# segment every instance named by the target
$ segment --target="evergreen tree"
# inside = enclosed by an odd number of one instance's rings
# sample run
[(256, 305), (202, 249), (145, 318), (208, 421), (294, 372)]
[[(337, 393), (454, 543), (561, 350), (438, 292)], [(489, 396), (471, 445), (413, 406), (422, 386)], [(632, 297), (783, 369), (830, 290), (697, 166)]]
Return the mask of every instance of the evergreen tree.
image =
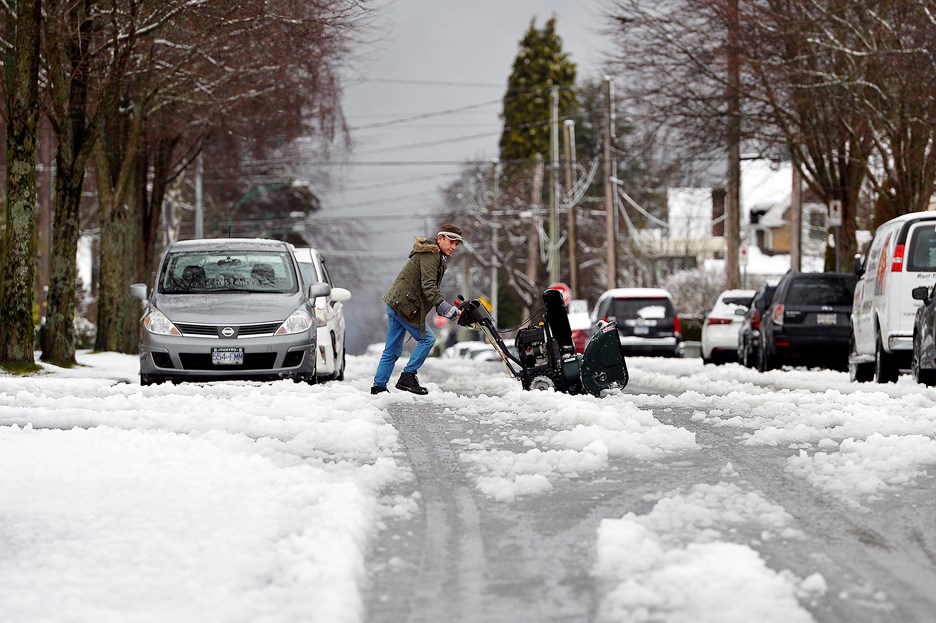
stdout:
[(512, 165), (526, 163), (539, 153), (548, 158), (550, 150), (551, 87), (559, 87), (559, 118), (569, 118), (577, 109), (574, 87), (576, 76), (576, 66), (562, 50), (562, 42), (555, 29), (556, 21), (552, 16), (541, 30), (536, 29), (535, 18), (520, 43), (520, 49), (515, 59), (505, 95), (502, 117), (504, 126), (499, 145), (501, 161), (507, 165), (506, 174), (508, 178), (515, 169)]
[[(547, 173), (543, 180), (542, 189), (549, 188), (550, 126), (552, 107), (552, 89), (557, 88), (559, 123), (575, 114), (578, 107), (574, 89), (577, 67), (562, 50), (562, 41), (556, 31), (556, 19), (552, 16), (541, 29), (537, 29), (534, 18), (521, 41), (505, 93), (502, 117), (504, 125), (499, 144), (502, 171), (500, 205), (509, 209), (524, 210), (543, 202), (542, 197), (532, 197), (535, 155), (540, 153), (547, 164)], [(535, 267), (536, 278), (532, 284), (526, 279), (527, 269), (525, 256), (521, 253), (517, 260), (504, 265), (505, 273), (501, 275), (502, 282), (499, 319), (503, 325), (519, 324), (522, 307), (539, 306), (538, 294), (548, 285), (543, 267)], [(529, 220), (515, 219), (505, 222), (508, 238), (524, 237), (531, 228)]]

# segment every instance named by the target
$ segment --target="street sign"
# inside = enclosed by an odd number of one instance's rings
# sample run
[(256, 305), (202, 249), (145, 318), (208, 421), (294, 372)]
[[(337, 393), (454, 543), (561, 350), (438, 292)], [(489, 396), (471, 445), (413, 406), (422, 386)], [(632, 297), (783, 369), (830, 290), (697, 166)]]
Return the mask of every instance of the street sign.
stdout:
[(842, 201), (837, 199), (829, 201), (828, 212), (828, 226), (839, 227), (842, 225)]

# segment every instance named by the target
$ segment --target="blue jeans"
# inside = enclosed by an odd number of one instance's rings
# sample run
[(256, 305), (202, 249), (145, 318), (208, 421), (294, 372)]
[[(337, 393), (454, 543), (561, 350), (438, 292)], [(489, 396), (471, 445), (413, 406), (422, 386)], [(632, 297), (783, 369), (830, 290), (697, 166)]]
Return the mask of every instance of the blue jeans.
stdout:
[(420, 329), (414, 327), (401, 318), (391, 307), (387, 304), (388, 330), (385, 348), (380, 359), (374, 381), (374, 386), (381, 387), (386, 387), (392, 373), (396, 361), (402, 352), (405, 335), (409, 333), (417, 342), (415, 347), (404, 369), (408, 373), (416, 373), (430, 353), (436, 339), (427, 322), (425, 329), (425, 336), (421, 335)]

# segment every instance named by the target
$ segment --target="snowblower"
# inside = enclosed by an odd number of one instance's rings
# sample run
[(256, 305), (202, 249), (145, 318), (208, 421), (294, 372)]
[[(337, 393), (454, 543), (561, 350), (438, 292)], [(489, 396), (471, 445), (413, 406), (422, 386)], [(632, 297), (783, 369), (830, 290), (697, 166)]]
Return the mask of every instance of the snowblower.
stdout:
[(583, 354), (578, 354), (575, 349), (566, 306), (561, 291), (549, 289), (541, 294), (545, 305), (542, 321), (519, 329), (515, 337), (516, 355), (511, 352), (500, 335), (489, 311), (479, 299), (456, 302), (461, 310), (458, 322), (460, 326), (478, 329), (498, 352), (512, 377), (520, 380), (523, 390), (550, 389), (570, 394), (589, 393), (599, 397), (603, 390), (625, 387), (629, 378), (623, 354), (621, 350), (617, 328), (614, 322), (601, 323), (586, 345)]

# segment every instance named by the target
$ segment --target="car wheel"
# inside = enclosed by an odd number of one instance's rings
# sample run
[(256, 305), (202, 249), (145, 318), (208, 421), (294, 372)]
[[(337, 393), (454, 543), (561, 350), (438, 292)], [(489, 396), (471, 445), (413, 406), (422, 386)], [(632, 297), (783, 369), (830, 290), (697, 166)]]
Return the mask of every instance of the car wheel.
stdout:
[(875, 368), (874, 363), (856, 363), (852, 361), (857, 355), (854, 340), (853, 334), (850, 340), (849, 354), (847, 365), (849, 374), (850, 382), (868, 383), (874, 380)]
[(920, 359), (921, 353), (919, 334), (915, 334), (913, 340), (913, 346), (911, 364), (911, 372), (915, 381), (921, 384), (931, 387), (936, 385), (936, 369), (922, 367)]
[(346, 354), (345, 350), (342, 350), (340, 366), (339, 372), (336, 376), (335, 380), (339, 381), (343, 381), (345, 377), (346, 359)]
[(757, 364), (757, 368), (759, 372), (766, 372), (770, 370), (773, 363), (768, 353), (766, 348), (759, 348), (758, 351)]
[(874, 368), (874, 372), (875, 380), (879, 383), (892, 383), (897, 381), (899, 374), (899, 368), (895, 365), (893, 355), (884, 351), (882, 341), (879, 334), (876, 342)]

